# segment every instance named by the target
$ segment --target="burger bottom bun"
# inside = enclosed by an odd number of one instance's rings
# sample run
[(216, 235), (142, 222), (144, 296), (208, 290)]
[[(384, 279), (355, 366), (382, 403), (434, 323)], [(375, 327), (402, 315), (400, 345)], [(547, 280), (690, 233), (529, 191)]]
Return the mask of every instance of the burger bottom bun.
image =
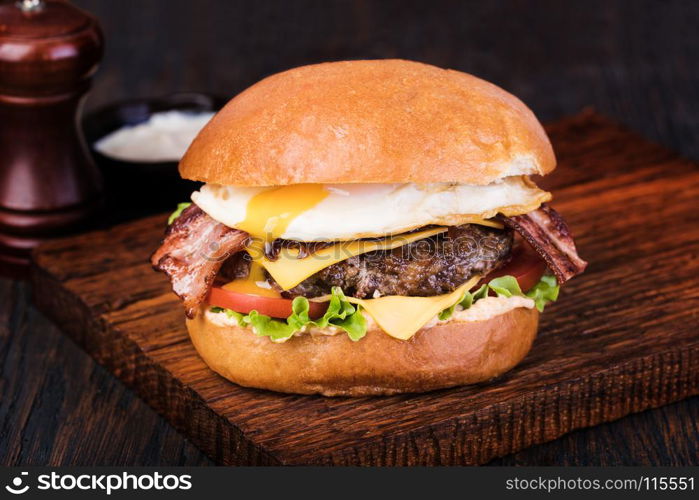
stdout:
[(362, 340), (353, 343), (343, 332), (333, 335), (299, 335), (283, 343), (274, 343), (266, 337), (258, 337), (248, 328), (219, 325), (207, 320), (204, 308), (186, 324), (194, 346), (205, 362), (216, 372), (239, 385), (288, 393), (311, 394), (317, 393), (327, 396), (367, 396), (426, 391), (480, 382), (499, 376), (519, 363), (529, 351), (537, 332), (539, 312), (535, 309), (517, 308), (484, 321), (468, 322), (452, 321), (419, 331), (409, 341), (395, 339), (377, 328), (370, 329)]

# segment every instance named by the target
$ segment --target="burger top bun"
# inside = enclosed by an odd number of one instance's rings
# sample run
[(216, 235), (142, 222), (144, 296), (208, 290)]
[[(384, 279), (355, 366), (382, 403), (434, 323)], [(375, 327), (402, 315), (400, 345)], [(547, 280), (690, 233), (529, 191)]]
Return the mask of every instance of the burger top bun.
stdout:
[(214, 117), (193, 142), (180, 164), (180, 172), (183, 178), (217, 184), (243, 186), (265, 186), (301, 183), (426, 183), (445, 182), (485, 185), (507, 176), (550, 173), (556, 166), (554, 153), (544, 130), (534, 115), (520, 100), (495, 85), (465, 73), (406, 60), (367, 60), (325, 63), (296, 68), (266, 78), (236, 96)]

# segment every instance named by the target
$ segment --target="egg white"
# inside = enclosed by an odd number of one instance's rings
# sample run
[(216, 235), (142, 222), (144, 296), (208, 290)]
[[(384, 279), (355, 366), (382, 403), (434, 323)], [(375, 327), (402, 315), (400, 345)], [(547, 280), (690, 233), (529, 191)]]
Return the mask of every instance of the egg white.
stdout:
[[(499, 213), (510, 215), (526, 213), (535, 209), (542, 203), (551, 199), (551, 194), (540, 189), (524, 176), (512, 176), (492, 184), (481, 186), (447, 183), (440, 183), (421, 185), (409, 183), (403, 184), (340, 184), (326, 185), (329, 195), (312, 208), (298, 215), (288, 226), (282, 235), (284, 239), (303, 241), (339, 241), (401, 233), (416, 228), (431, 224), (446, 225), (458, 225), (480, 218), (489, 218)], [(214, 219), (232, 228), (245, 219), (248, 201), (265, 188), (226, 186), (206, 183), (199, 191), (192, 194), (192, 199), (200, 208)]]

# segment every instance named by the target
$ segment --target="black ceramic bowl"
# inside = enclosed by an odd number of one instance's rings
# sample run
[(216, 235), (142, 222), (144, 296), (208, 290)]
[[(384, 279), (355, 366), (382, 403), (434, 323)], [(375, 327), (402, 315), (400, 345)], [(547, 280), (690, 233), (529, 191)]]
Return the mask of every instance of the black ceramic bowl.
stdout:
[(117, 159), (104, 155), (95, 149), (94, 144), (100, 139), (126, 125), (135, 125), (145, 122), (155, 113), (173, 110), (195, 112), (218, 111), (225, 103), (224, 99), (201, 93), (177, 93), (162, 98), (129, 100), (115, 103), (99, 109), (87, 115), (83, 120), (83, 127), (87, 143), (94, 158), (104, 177), (108, 212), (115, 221), (125, 220), (139, 216), (175, 209), (176, 203), (189, 200), (189, 195), (198, 187), (198, 183), (181, 179), (177, 170), (177, 162), (134, 162)]

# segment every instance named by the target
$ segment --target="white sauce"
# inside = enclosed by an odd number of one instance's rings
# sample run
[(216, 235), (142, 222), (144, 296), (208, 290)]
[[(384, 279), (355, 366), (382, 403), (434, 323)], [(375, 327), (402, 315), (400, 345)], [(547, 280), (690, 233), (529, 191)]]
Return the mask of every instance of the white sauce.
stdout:
[(214, 112), (195, 113), (176, 111), (153, 113), (148, 121), (132, 126), (125, 126), (107, 135), (95, 143), (95, 149), (106, 156), (125, 161), (141, 162), (179, 161), (182, 157), (191, 143), (199, 132), (208, 122), (214, 116)]
[[(478, 300), (468, 309), (455, 310), (450, 318), (442, 321), (436, 316), (423, 326), (424, 330), (441, 324), (445, 324), (453, 321), (468, 322), (484, 321), (507, 312), (516, 308), (522, 307), (530, 309), (536, 305), (532, 299), (524, 297), (514, 296), (510, 297), (488, 297)], [(215, 313), (207, 309), (204, 315), (208, 321), (218, 326), (227, 327), (238, 326), (236, 319), (228, 316), (223, 312)], [(317, 335), (334, 335), (344, 331), (335, 327), (331, 327), (324, 329), (313, 327), (295, 333), (295, 336), (306, 334)], [(376, 326), (374, 320), (364, 311), (368, 330)]]
[(484, 321), (496, 316), (501, 315), (516, 308), (523, 307), (529, 309), (534, 307), (535, 303), (531, 298), (515, 296), (509, 297), (489, 297), (491, 296), (476, 301), (469, 309), (461, 309), (461, 305), (457, 307), (451, 317), (446, 320), (442, 321), (435, 317), (422, 328), (430, 328), (439, 324), (444, 324), (452, 321), (467, 322), (471, 322)]

